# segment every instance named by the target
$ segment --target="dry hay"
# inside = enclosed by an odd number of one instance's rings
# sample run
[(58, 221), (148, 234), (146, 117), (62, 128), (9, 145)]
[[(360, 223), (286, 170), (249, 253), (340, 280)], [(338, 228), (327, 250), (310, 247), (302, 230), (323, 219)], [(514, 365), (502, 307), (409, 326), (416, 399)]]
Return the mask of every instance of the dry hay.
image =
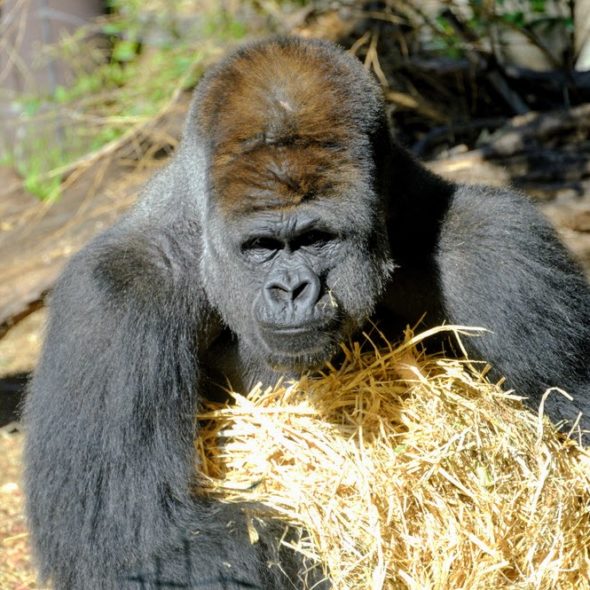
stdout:
[(525, 408), (517, 397), (484, 379), (485, 368), (466, 361), (429, 356), (421, 352), (420, 343), (429, 332), (416, 337), (407, 332), (404, 343), (395, 348), (353, 345), (345, 350), (346, 360), (339, 369), (330, 367), (324, 375), (266, 389), (259, 386), (246, 397), (233, 393), (233, 405), (207, 405), (198, 418), (203, 421), (196, 447), (205, 477), (199, 491), (229, 502), (260, 502), (273, 509), (281, 520), (309, 531), (308, 542), (302, 541), (298, 550), (322, 562), (337, 589), (534, 589), (577, 589), (590, 588), (590, 473), (588, 456), (574, 441), (557, 432), (556, 428)]

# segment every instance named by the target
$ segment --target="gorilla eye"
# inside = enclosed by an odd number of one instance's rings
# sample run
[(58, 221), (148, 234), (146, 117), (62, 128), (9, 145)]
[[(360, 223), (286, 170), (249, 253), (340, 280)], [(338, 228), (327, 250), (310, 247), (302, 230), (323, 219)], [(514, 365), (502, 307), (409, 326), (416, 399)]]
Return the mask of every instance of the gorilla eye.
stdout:
[(337, 236), (327, 231), (319, 230), (311, 230), (299, 236), (293, 241), (293, 249), (302, 248), (320, 248), (324, 246), (335, 239)]
[(280, 240), (269, 237), (256, 237), (249, 239), (242, 244), (241, 249), (243, 253), (261, 256), (273, 254), (279, 250), (283, 249), (284, 245)]

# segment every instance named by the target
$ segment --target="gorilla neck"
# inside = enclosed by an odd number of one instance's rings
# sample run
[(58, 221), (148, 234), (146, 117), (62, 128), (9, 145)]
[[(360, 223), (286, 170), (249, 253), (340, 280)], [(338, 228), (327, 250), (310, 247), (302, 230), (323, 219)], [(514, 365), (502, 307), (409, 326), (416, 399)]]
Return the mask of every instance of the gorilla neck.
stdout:
[[(264, 387), (275, 386), (280, 379), (296, 379), (311, 369), (305, 369), (299, 370), (273, 369), (258, 356), (239, 344), (238, 338), (228, 329), (224, 327), (210, 345), (203, 357), (203, 363), (201, 367), (200, 384), (199, 389), (207, 399), (223, 402), (229, 400), (228, 391), (233, 391), (243, 394), (248, 394), (259, 382)], [(381, 317), (388, 317), (388, 321), (382, 320), (375, 324), (380, 331), (391, 343), (401, 339), (406, 322), (396, 315), (385, 313)], [(338, 367), (345, 357), (340, 349), (330, 360), (331, 366)], [(370, 333), (374, 325), (372, 321), (364, 327)]]
[(263, 387), (274, 386), (280, 378), (295, 379), (299, 377), (300, 373), (293, 371), (277, 371), (273, 369), (238, 343), (237, 337), (228, 329), (224, 329), (210, 346), (205, 354), (201, 371), (201, 384), (200, 389), (206, 398), (217, 401), (224, 401), (228, 399), (228, 389), (246, 395), (258, 383), (262, 383)]

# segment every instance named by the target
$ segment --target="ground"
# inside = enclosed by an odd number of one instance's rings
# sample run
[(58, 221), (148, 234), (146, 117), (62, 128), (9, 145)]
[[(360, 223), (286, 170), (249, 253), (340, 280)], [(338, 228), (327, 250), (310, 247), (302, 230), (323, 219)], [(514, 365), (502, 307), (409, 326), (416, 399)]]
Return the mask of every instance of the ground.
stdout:
[(21, 432), (9, 433), (0, 428), (0, 587), (4, 590), (24, 590), (41, 588), (35, 581), (35, 574), (31, 559), (29, 543), (29, 536), (26, 529), (23, 507), (22, 464), (21, 460), (23, 437)]

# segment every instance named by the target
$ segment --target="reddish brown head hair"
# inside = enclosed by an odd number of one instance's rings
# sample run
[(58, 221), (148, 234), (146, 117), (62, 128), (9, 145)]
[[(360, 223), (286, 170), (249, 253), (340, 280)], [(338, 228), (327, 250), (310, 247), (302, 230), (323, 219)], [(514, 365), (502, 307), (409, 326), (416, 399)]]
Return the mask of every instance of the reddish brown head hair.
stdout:
[(366, 164), (361, 161), (371, 135), (383, 119), (380, 91), (358, 61), (330, 44), (320, 42), (302, 43), (296, 39), (276, 39), (247, 47), (225, 61), (204, 79), (199, 90), (196, 122), (208, 144), (210, 189), (223, 212), (238, 213), (260, 209), (289, 207), (317, 197), (337, 197), (345, 187), (356, 181)]

